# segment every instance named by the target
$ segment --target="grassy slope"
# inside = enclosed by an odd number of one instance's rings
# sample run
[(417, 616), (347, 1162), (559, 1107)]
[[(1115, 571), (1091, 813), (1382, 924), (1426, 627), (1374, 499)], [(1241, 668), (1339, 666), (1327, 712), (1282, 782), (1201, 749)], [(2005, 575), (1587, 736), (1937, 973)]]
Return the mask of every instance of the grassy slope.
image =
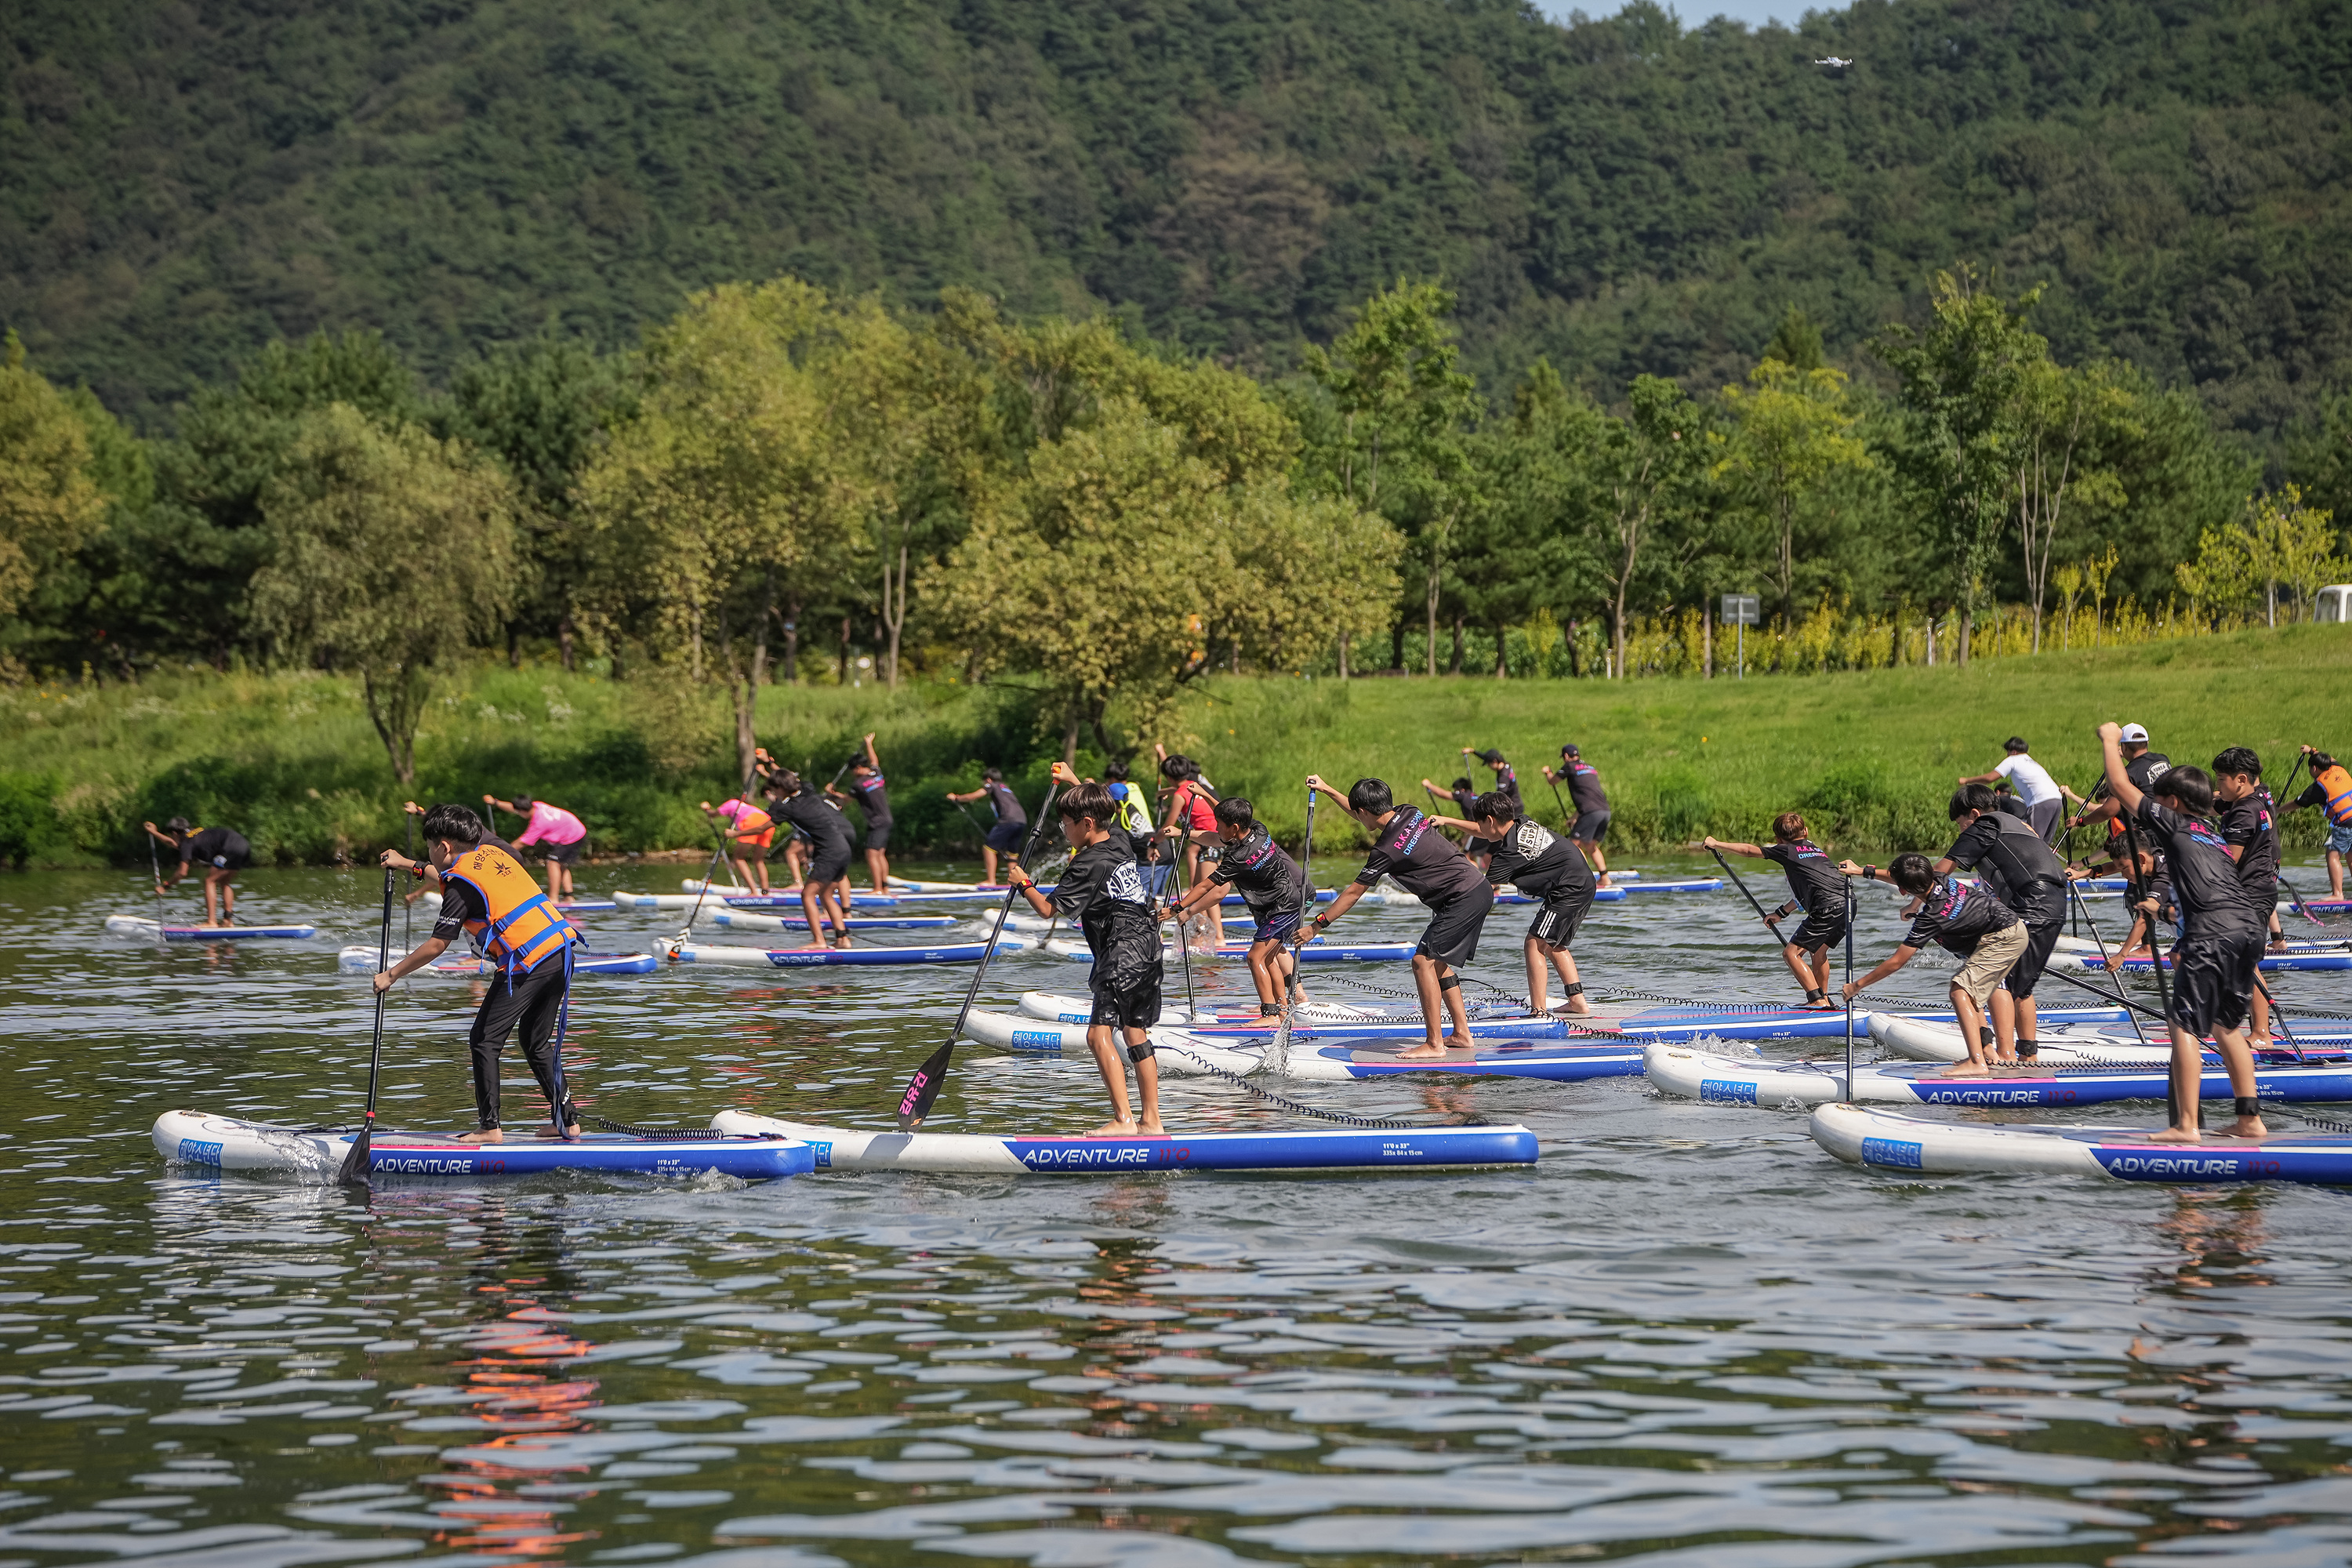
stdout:
[[(1944, 801), (1957, 775), (1990, 766), (2009, 733), (2025, 734), (2040, 759), (2079, 790), (2095, 774), (2095, 725), (2104, 718), (2144, 721), (2175, 760), (2205, 763), (2225, 744), (2252, 744), (2280, 776), (2296, 742), (2341, 746), (2352, 627), (2298, 627), (1976, 666), (1737, 681), (1321, 680), (1218, 679), (1187, 710), (1194, 750), (1222, 790), (1248, 793), (1284, 838), (1297, 842), (1304, 824), (1304, 774), (1385, 776), (1409, 800), (1424, 773), (1443, 784), (1461, 770), (1460, 746), (1501, 746), (1520, 768), (1541, 816), (1553, 815), (1536, 770), (1567, 739), (1580, 743), (1612, 791), (1618, 837), (1628, 844), (1679, 841), (1703, 831), (1752, 837), (1781, 808), (1806, 809), (1822, 833), (1859, 850), (1941, 842)], [(89, 690), (59, 687), (0, 693), (0, 749), (14, 770), (48, 776), (72, 842), (85, 854), (136, 857), (135, 821), (178, 813), (240, 826), (269, 858), (316, 860), (363, 851), (398, 831), (398, 789), (348, 679), (205, 676)], [(448, 694), (420, 737), (419, 800), (530, 791), (580, 809), (604, 849), (690, 846), (702, 833), (693, 802), (730, 787), (728, 733), (715, 692), (698, 702), (641, 682), (615, 685), (541, 669), (483, 668)], [(947, 686), (906, 689), (775, 689), (762, 695), (761, 734), (781, 755), (828, 775), (862, 729), (876, 728), (905, 840), (969, 845), (970, 830), (938, 795), (949, 784), (969, 788), (982, 759), (1003, 763), (1033, 801), (1044, 788), (1037, 734), (1018, 698)], [(1325, 811), (1317, 837), (1334, 850), (1360, 839)], [(2314, 839), (2318, 823), (2304, 813), (2293, 838)], [(666, 770), (663, 756), (705, 759)]]

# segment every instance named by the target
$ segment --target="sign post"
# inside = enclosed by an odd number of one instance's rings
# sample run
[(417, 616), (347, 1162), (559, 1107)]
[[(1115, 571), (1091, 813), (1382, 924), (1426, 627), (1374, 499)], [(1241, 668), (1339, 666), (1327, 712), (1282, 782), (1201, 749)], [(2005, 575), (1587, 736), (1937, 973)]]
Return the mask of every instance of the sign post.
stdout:
[(1759, 599), (1757, 595), (1727, 594), (1721, 597), (1721, 622), (1737, 626), (1736, 638), (1738, 668), (1738, 679), (1744, 679), (1744, 630), (1747, 626), (1759, 623)]

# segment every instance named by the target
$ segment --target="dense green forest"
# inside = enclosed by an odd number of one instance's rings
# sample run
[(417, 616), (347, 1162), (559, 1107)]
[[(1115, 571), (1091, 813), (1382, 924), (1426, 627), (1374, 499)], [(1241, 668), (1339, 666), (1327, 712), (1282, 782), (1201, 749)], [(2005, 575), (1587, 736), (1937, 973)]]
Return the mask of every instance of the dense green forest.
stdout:
[(2352, 10), (2343, 0), (1868, 0), (1786, 30), (1678, 25), (1654, 5), (1563, 28), (1507, 0), (819, 0), (789, 5), (751, 0), (278, 0), (269, 5), (28, 0), (11, 7), (0, 80), (0, 311), (43, 366), (149, 429), (276, 337), (376, 326), (437, 385), (489, 344), (557, 331), (617, 349), (699, 287), (787, 273), (910, 306), (968, 285), (1024, 318), (1109, 309), (1149, 337), (1275, 374), (1339, 331), (1355, 302), (1401, 276), (1444, 278), (1459, 294), (1465, 364), (1496, 398), (1539, 355), (1606, 399), (1645, 373), (1704, 390), (1739, 380), (1792, 303), (1821, 324), (1832, 360), (1884, 377), (1857, 350), (1885, 321), (1922, 313), (1934, 270), (1969, 258), (2014, 290), (2048, 284), (2039, 324), (2069, 363), (2113, 354), (2194, 395), (2275, 466), (2352, 365), (2352, 213), (2346, 192)]

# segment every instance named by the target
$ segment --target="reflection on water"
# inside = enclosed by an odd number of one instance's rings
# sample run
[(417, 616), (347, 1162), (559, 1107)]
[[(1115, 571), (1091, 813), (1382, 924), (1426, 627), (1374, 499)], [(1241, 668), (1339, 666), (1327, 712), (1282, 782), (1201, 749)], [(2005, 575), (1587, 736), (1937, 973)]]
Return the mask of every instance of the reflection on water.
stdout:
[[(316, 918), (317, 942), (162, 951), (94, 936), (102, 914), (137, 905), (137, 879), (79, 874), (0, 879), (0, 1014), (10, 1092), (0, 1104), (0, 1563), (297, 1564), (447, 1559), (801, 1568), (983, 1560), (1052, 1567), (1605, 1560), (1664, 1564), (2339, 1563), (2352, 1560), (2345, 1198), (2300, 1189), (2226, 1192), (1856, 1173), (1825, 1159), (1793, 1115), (1652, 1100), (1638, 1082), (1307, 1085), (1297, 1095), (1365, 1114), (1523, 1119), (1545, 1139), (1535, 1172), (1070, 1181), (832, 1174), (761, 1186), (578, 1177), (475, 1186), (410, 1181), (362, 1195), (166, 1170), (145, 1138), (154, 1114), (180, 1105), (300, 1121), (348, 1119), (364, 1084), (366, 988), (332, 970), (334, 946), (373, 934), (367, 876), (256, 874), (249, 918)], [(901, 1079), (952, 1018), (967, 971), (914, 971), (818, 982), (745, 972), (582, 981), (572, 1067), (587, 1104), (616, 1119), (698, 1121), (724, 1104), (879, 1125)], [(1725, 898), (1603, 906), (1579, 945), (1591, 980), (1692, 995), (1769, 992), (1778, 963)], [(394, 1121), (448, 1128), (467, 1117), (466, 984), (414, 982), (392, 1007), (384, 1095)], [(1074, 1129), (1100, 1116), (1092, 1064), (966, 1052), (937, 1124)], [(1171, 1080), (1168, 1113), (1192, 1126), (1260, 1124), (1270, 1112), (1229, 1085)], [(1081, 965), (1008, 960), (990, 994), (1081, 984)], [(1483, 972), (1514, 981), (1517, 926), (1503, 910)], [(603, 917), (599, 945), (645, 945), (661, 923)], [(2352, 985), (2291, 975), (2305, 1006), (2343, 1008)], [(509, 1121), (541, 1114), (525, 1068), (509, 1060)], [(1209, 965), (1195, 984), (1238, 994), (1247, 978)]]

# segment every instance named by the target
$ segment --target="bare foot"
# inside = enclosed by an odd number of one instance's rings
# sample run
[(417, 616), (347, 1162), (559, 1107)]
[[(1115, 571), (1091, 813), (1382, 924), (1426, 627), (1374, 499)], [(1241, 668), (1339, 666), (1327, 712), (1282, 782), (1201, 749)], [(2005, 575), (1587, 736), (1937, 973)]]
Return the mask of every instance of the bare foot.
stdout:
[(1947, 1068), (1938, 1077), (1950, 1079), (1955, 1078), (1974, 1078), (1990, 1076), (1990, 1069), (1986, 1066), (1972, 1062), (1960, 1062)]
[(576, 1123), (560, 1132), (551, 1126), (541, 1128), (537, 1131), (536, 1136), (541, 1139), (553, 1139), (560, 1138), (567, 1142), (579, 1142), (583, 1135), (582, 1128)]
[(485, 1144), (503, 1142), (502, 1130), (495, 1127), (460, 1135), (457, 1141), (469, 1143)]
[(2257, 1116), (2235, 1118), (2228, 1128), (2221, 1131), (2220, 1135), (2245, 1139), (2262, 1139), (2269, 1135), (2266, 1124)]
[(1159, 1120), (1139, 1121), (1137, 1125), (1139, 1135), (1153, 1136), (1162, 1136), (1166, 1134), (1166, 1129)]
[(2200, 1134), (2198, 1131), (2173, 1127), (2168, 1127), (2147, 1136), (2147, 1142), (2154, 1143), (2195, 1145), (2200, 1142)]
[(1125, 1121), (1113, 1120), (1085, 1135), (1090, 1137), (1132, 1137), (1138, 1135), (1139, 1130), (1138, 1124), (1130, 1120)]
[(1590, 1016), (1593, 1011), (1589, 1003), (1580, 997), (1561, 1005), (1559, 1011), (1570, 1016)]
[(1423, 1045), (1398, 1053), (1398, 1059), (1420, 1059), (1446, 1057), (1449, 1053), (1447, 1047), (1440, 1042), (1426, 1042)]

